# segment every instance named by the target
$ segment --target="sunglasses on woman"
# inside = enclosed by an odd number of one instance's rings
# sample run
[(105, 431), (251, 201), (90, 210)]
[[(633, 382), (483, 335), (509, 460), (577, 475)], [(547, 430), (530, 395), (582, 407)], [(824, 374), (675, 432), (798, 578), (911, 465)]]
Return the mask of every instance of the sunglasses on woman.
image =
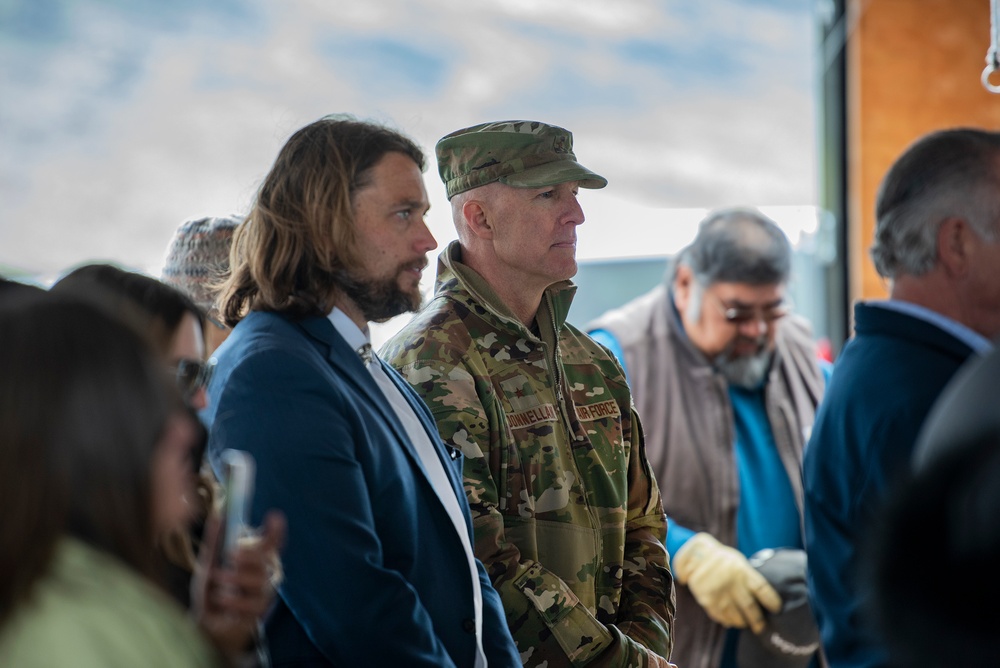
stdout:
[(191, 398), (199, 389), (205, 388), (210, 381), (216, 365), (216, 358), (211, 358), (206, 362), (190, 359), (180, 359), (174, 367), (177, 386), (185, 399)]

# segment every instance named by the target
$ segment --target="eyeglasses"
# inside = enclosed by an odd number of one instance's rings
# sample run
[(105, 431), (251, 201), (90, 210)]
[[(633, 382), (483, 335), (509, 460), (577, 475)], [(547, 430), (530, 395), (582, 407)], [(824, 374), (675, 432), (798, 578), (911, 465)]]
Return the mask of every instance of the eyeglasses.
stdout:
[(213, 356), (206, 363), (199, 360), (185, 359), (179, 360), (174, 368), (177, 387), (181, 392), (185, 399), (191, 398), (198, 390), (207, 386), (211, 379), (216, 365), (216, 360)]
[(760, 307), (744, 305), (729, 305), (719, 297), (713, 294), (715, 300), (720, 309), (720, 312), (728, 323), (738, 326), (753, 322), (763, 322), (769, 325), (787, 315), (790, 311), (790, 305), (784, 301)]

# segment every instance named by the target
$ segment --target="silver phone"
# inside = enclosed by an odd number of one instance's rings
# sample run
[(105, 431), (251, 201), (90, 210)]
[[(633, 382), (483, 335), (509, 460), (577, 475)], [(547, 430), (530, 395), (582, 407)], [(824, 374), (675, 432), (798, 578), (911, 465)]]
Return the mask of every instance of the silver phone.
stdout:
[(255, 473), (255, 461), (249, 453), (234, 449), (226, 449), (221, 453), (222, 473), (220, 482), (223, 494), (221, 512), (222, 534), (219, 541), (218, 561), (223, 564), (228, 564), (230, 559), (241, 539), (251, 533), (248, 517), (253, 493)]

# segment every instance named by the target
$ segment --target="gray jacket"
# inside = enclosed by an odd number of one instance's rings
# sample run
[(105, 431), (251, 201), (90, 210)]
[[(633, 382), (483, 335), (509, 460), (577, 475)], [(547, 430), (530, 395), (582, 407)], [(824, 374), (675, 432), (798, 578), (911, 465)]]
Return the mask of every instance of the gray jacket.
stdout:
[[(611, 333), (621, 345), (635, 404), (644, 428), (649, 462), (661, 491), (663, 505), (670, 520), (695, 531), (706, 531), (726, 545), (736, 546), (736, 516), (740, 493), (734, 449), (735, 433), (727, 381), (685, 335), (675, 314), (666, 284), (660, 286), (617, 309), (608, 312), (587, 326), (588, 330), (603, 329)], [(792, 316), (781, 321), (776, 336), (776, 352), (766, 387), (766, 406), (777, 449), (790, 480), (801, 517), (803, 500), (801, 473), (802, 455), (824, 387), (824, 380), (815, 358), (815, 347), (807, 322)], [(685, 587), (677, 584), (675, 643), (671, 661), (686, 668), (717, 668), (720, 663), (726, 629), (710, 620)]]

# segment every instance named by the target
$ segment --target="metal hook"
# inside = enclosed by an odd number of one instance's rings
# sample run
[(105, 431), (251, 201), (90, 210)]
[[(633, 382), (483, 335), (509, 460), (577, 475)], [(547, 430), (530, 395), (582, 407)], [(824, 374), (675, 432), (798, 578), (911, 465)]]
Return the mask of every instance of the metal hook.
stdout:
[(996, 84), (990, 82), (991, 75), (1000, 70), (996, 63), (989, 63), (984, 69), (981, 75), (981, 82), (985, 89), (991, 93), (995, 94), (1000, 93), (1000, 81)]
[(981, 80), (982, 84), (987, 91), (995, 94), (1000, 93), (1000, 81), (995, 84), (990, 81), (991, 76), (1000, 69), (1000, 58), (998, 58), (998, 48), (1000, 48), (1000, 35), (997, 34), (1000, 29), (1000, 17), (998, 17), (998, 7), (997, 0), (991, 0), (991, 44), (986, 56), (986, 66), (981, 75)]

